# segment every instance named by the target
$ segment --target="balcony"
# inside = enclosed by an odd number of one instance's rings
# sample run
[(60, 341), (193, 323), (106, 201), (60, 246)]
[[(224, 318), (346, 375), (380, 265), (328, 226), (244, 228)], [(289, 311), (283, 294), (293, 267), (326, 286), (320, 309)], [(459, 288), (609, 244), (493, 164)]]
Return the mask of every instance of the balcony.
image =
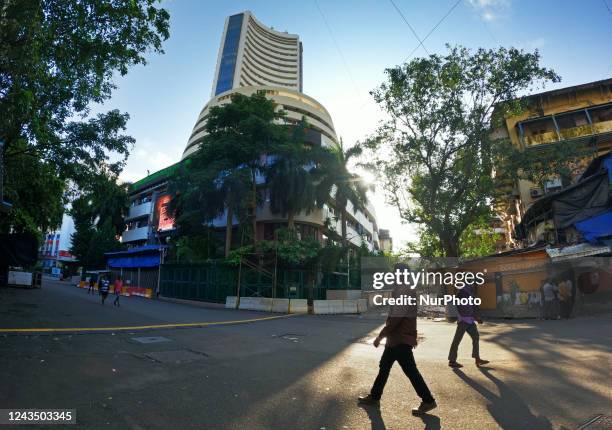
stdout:
[(124, 231), (122, 235), (122, 242), (124, 243), (145, 240), (149, 239), (148, 238), (149, 226), (144, 226), (146, 227), (142, 227)]
[(523, 143), (527, 147), (586, 137), (603, 134), (612, 133), (612, 105), (606, 105), (587, 109), (528, 120), (517, 124), (519, 135)]
[(126, 219), (133, 219), (145, 216), (149, 216), (151, 214), (152, 210), (152, 202), (148, 202), (139, 205), (133, 206), (130, 207), (129, 213)]

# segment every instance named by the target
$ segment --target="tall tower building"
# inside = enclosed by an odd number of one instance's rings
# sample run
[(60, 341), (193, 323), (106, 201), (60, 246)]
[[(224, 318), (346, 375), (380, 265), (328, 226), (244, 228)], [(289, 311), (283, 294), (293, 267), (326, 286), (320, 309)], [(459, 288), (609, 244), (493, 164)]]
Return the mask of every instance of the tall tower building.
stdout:
[(251, 12), (247, 11), (230, 16), (226, 20), (221, 45), (219, 51), (212, 91), (212, 97), (237, 87), (254, 86), (270, 86), (287, 88), (295, 91), (302, 92), (302, 46), (298, 35), (278, 31), (264, 25), (255, 19)]

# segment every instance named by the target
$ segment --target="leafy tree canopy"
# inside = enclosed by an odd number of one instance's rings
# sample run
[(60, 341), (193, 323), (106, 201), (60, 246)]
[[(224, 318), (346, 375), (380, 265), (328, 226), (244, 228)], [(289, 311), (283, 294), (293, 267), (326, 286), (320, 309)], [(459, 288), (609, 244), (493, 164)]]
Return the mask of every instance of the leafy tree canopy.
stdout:
[(156, 6), (157, 0), (26, 0), (5, 0), (0, 11), (0, 139), (4, 142), (5, 182), (7, 197), (13, 200), (16, 213), (2, 223), (2, 228), (19, 230), (46, 229), (60, 223), (55, 205), (40, 216), (35, 213), (44, 205), (33, 195), (21, 194), (23, 175), (15, 174), (16, 170), (27, 165), (32, 170), (26, 174), (41, 177), (38, 183), (51, 201), (62, 202), (62, 192), (79, 190), (93, 175), (103, 172), (118, 175), (125, 163), (134, 139), (122, 134), (129, 116), (116, 110), (90, 117), (90, 103), (102, 103), (109, 98), (114, 87), (113, 74), (125, 75), (131, 65), (146, 63), (145, 56), (146, 51), (162, 52), (161, 42), (169, 36), (169, 15), (165, 10)]
[[(182, 234), (192, 231), (201, 230), (216, 218), (226, 213), (226, 226), (232, 226), (234, 215), (242, 226), (255, 222), (255, 209), (261, 201), (260, 190), (257, 185), (257, 177), (265, 172), (266, 164), (262, 157), (279, 152), (279, 147), (287, 140), (287, 128), (281, 125), (285, 113), (276, 109), (276, 104), (262, 94), (256, 93), (250, 96), (239, 94), (232, 95), (231, 103), (211, 108), (205, 126), (206, 133), (197, 151), (190, 156), (176, 176), (170, 183), (170, 190), (173, 196), (169, 209), (176, 214), (177, 224)], [(232, 239), (232, 228), (226, 228), (226, 256), (229, 256)]]
[(447, 54), (414, 59), (403, 65), (386, 70), (387, 80), (371, 94), (390, 117), (365, 145), (374, 152), (372, 166), (380, 174), (389, 202), (396, 207), (404, 220), (422, 226), (424, 232), (433, 235), (439, 242), (443, 255), (449, 257), (459, 256), (461, 236), (468, 227), (490, 211), (491, 200), (494, 196), (493, 163), (497, 142), (491, 137), (491, 129), (506, 115), (521, 111), (523, 99), (518, 96), (547, 82), (556, 82), (560, 80), (555, 72), (541, 66), (539, 52), (530, 53), (511, 48), (469, 50), (462, 47), (450, 47)]
[(123, 249), (124, 245), (119, 240), (119, 236), (125, 229), (124, 219), (128, 211), (128, 190), (129, 184), (118, 184), (116, 176), (100, 175), (92, 181), (88, 190), (73, 201), (69, 212), (75, 222), (75, 233), (71, 236), (72, 241), (71, 252), (84, 268), (99, 268), (105, 265), (104, 253)]

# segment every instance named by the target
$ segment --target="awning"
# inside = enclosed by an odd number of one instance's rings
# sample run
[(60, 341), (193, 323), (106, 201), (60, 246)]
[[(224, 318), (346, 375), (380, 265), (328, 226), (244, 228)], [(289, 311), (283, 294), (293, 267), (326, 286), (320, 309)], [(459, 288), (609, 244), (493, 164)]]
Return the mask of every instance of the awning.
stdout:
[(609, 246), (596, 246), (586, 243), (581, 243), (581, 244), (569, 246), (561, 248), (550, 248), (545, 250), (553, 262), (561, 261), (590, 256), (609, 253), (612, 251)]
[(612, 236), (612, 210), (605, 213), (576, 223), (575, 227), (589, 243), (596, 243), (600, 237)]
[(113, 257), (108, 258), (107, 263), (109, 267), (114, 268), (146, 268), (155, 267), (159, 266), (160, 262), (160, 258), (159, 254), (149, 254), (147, 255), (135, 256)]
[(105, 253), (107, 260), (107, 265), (112, 268), (147, 268), (159, 266), (161, 259), (161, 251), (168, 247), (165, 245), (145, 245), (143, 246), (122, 251)]

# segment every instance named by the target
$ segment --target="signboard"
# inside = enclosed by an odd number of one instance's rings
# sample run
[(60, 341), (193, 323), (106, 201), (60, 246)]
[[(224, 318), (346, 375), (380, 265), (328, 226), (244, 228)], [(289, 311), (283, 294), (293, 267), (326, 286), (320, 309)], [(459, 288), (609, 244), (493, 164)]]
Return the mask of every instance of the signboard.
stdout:
[(58, 254), (58, 258), (59, 260), (68, 261), (76, 261), (76, 257), (72, 255), (69, 251), (65, 250), (59, 250)]
[(167, 211), (167, 205), (171, 199), (170, 195), (166, 194), (158, 197), (156, 201), (155, 210), (156, 216), (158, 220), (157, 230), (160, 231), (170, 230), (174, 228), (174, 219)]

